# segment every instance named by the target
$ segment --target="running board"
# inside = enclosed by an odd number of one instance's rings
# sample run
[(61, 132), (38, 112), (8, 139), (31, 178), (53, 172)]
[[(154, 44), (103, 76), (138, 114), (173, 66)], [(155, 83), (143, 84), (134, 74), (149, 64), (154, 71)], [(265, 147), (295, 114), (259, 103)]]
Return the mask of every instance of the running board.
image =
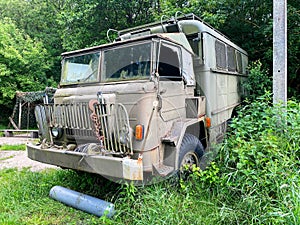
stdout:
[(164, 177), (168, 175), (174, 171), (174, 167), (163, 165), (165, 164), (160, 164), (156, 165), (153, 165), (153, 174), (159, 175)]

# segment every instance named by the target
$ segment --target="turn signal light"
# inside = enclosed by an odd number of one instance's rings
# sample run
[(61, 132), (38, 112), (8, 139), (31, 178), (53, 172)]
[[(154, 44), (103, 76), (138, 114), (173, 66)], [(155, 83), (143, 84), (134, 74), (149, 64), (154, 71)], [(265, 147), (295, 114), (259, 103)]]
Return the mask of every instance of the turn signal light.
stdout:
[(211, 126), (211, 118), (209, 117), (205, 117), (205, 120), (206, 128), (210, 128)]
[(139, 124), (140, 125), (136, 125), (135, 130), (135, 136), (136, 140), (143, 140), (144, 132), (144, 126)]

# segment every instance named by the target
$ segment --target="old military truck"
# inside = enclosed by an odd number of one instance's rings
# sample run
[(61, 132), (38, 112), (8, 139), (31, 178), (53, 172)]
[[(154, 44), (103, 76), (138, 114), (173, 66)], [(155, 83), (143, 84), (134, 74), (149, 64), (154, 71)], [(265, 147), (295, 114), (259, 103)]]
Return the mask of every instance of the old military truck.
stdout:
[(62, 53), (62, 68), (60, 85), (54, 96), (54, 103), (46, 102), (35, 109), (41, 141), (38, 145), (27, 144), (28, 157), (34, 160), (67, 168), (99, 174), (109, 178), (132, 181), (145, 181), (155, 177), (167, 177), (180, 169), (184, 165), (200, 165), (201, 159), (206, 150), (223, 136), (226, 129), (227, 121), (231, 118), (236, 106), (240, 104), (243, 91), (241, 81), (247, 77), (247, 53), (219, 32), (194, 15), (190, 14), (182, 17), (175, 18), (118, 32), (118, 38), (112, 43), (74, 51)]

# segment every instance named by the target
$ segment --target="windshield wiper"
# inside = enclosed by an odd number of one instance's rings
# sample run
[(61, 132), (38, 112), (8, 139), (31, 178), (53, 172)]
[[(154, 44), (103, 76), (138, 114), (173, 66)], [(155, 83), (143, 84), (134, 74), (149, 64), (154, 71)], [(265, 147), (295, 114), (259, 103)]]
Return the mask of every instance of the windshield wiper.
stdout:
[(84, 82), (88, 80), (90, 78), (91, 78), (94, 73), (97, 72), (97, 69), (94, 70), (86, 77), (82, 79), (78, 79), (77, 82)]

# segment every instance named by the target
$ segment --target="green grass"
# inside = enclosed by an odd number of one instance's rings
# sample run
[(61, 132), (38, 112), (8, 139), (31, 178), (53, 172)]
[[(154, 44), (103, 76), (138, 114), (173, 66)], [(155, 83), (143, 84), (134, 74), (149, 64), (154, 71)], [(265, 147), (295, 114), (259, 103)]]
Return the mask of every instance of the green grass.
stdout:
[[(0, 170), (0, 224), (110, 224), (215, 224), (219, 221), (221, 208), (209, 192), (205, 194), (206, 191), (192, 194), (185, 191), (178, 186), (171, 182), (164, 182), (141, 188), (137, 188), (130, 185), (119, 185), (94, 175), (86, 174), (80, 174), (67, 170), (49, 170), (42, 172), (31, 172), (27, 170), (18, 171), (14, 169)], [(86, 193), (114, 203), (116, 209), (116, 213), (113, 219), (100, 218), (69, 207), (48, 197), (50, 189), (56, 185), (60, 185), (77, 191)]]
[[(277, 211), (262, 202), (257, 196), (246, 196), (242, 198), (233, 193), (230, 197), (224, 190), (212, 189), (201, 183), (197, 176), (192, 176), (189, 181), (180, 184), (171, 180), (144, 187), (135, 187), (131, 185), (121, 185), (113, 183), (98, 176), (66, 170), (57, 170), (51, 169), (41, 172), (32, 172), (27, 169), (20, 171), (13, 169), (0, 170), (0, 224), (67, 224), (145, 224), (203, 224), (207, 225), (224, 224), (294, 224), (300, 218), (292, 218), (297, 215), (296, 210), (300, 211), (299, 185), (282, 187), (283, 201), (269, 204), (277, 207)], [(104, 217), (99, 218), (95, 216), (67, 206), (50, 198), (49, 191), (54, 185), (59, 185), (106, 200), (115, 204), (116, 213), (112, 220)], [(283, 215), (282, 207), (290, 206)], [(267, 212), (262, 221), (262, 214)]]
[(0, 170), (0, 224), (79, 224), (93, 224), (93, 221), (99, 221), (99, 219), (93, 216), (66, 206), (48, 197), (51, 186), (58, 185), (68, 186), (72, 188), (78, 187), (73, 179), (77, 180), (80, 178), (74, 173), (69, 171), (55, 170), (47, 170), (49, 171), (35, 173), (28, 170), (19, 171), (12, 169)]
[(24, 144), (20, 144), (12, 145), (6, 144), (4, 145), (0, 145), (0, 152), (1, 150), (4, 151), (25, 151), (26, 149), (26, 145)]

